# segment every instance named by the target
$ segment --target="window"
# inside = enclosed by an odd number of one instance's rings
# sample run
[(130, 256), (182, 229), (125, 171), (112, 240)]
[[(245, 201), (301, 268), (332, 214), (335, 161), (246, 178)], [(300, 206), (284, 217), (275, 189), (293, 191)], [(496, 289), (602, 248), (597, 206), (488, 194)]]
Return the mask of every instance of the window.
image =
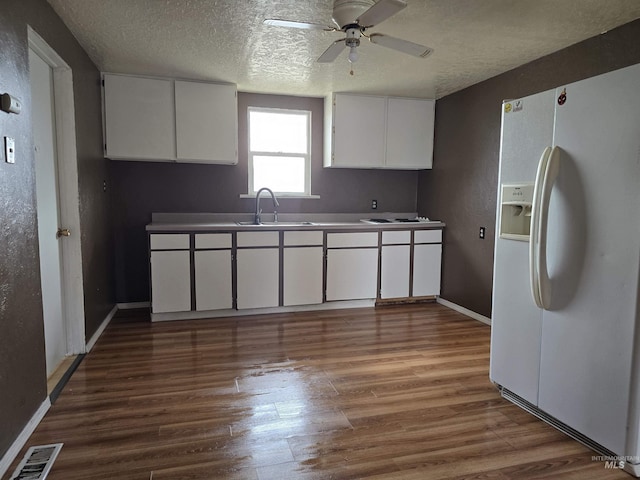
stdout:
[(254, 194), (262, 187), (270, 188), (279, 195), (306, 196), (311, 196), (310, 177), (311, 146), (310, 135), (311, 115), (310, 111), (249, 107), (248, 111), (249, 119), (249, 150), (248, 154), (249, 170), (249, 194)]

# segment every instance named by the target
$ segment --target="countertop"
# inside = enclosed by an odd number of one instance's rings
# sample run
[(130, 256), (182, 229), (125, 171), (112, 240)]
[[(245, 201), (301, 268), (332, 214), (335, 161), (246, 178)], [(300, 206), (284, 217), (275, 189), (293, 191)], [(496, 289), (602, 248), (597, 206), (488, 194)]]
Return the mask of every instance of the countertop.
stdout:
[[(202, 213), (152, 213), (152, 222), (145, 227), (148, 232), (196, 232), (221, 230), (228, 231), (304, 230), (383, 230), (432, 229), (441, 229), (446, 226), (443, 222), (436, 220), (414, 222), (384, 223), (377, 224), (361, 222), (361, 219), (380, 218), (416, 218), (416, 212), (400, 212), (334, 214), (278, 214), (278, 223), (273, 223), (273, 213), (263, 212), (262, 219), (268, 223), (261, 225), (240, 225), (236, 222), (251, 222), (254, 214), (248, 213), (226, 213), (222, 214)], [(299, 222), (310, 222), (305, 225)]]

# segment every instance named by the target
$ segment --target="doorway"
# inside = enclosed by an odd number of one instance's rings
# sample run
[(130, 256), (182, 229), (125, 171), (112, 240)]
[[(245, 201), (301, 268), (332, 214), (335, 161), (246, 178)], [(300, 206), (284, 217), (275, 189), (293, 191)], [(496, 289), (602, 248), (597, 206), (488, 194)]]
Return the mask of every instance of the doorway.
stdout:
[(28, 31), (33, 135), (35, 164), (38, 226), (47, 376), (49, 378), (68, 356), (82, 353), (86, 351), (84, 316), (77, 166), (72, 72), (62, 58), (33, 30)]

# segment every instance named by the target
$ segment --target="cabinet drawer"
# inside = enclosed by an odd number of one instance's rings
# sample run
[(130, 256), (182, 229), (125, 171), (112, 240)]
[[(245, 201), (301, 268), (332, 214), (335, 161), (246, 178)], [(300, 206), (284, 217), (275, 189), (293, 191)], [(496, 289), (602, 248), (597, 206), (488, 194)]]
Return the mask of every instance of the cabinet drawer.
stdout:
[(258, 247), (279, 246), (279, 232), (238, 232), (237, 237), (237, 247)]
[(195, 234), (195, 249), (221, 249), (232, 248), (232, 237), (231, 233), (222, 233), (218, 234)]
[(150, 234), (150, 246), (151, 250), (175, 250), (190, 249), (189, 234)]
[(284, 234), (284, 246), (294, 246), (305, 245), (314, 246), (323, 244), (323, 231), (285, 231)]
[(358, 233), (331, 233), (327, 235), (327, 248), (367, 247), (378, 247), (378, 232), (360, 232)]
[(382, 244), (410, 244), (411, 236), (411, 231), (382, 231)]
[(414, 243), (418, 244), (419, 243), (442, 243), (442, 230), (416, 230), (414, 234)]

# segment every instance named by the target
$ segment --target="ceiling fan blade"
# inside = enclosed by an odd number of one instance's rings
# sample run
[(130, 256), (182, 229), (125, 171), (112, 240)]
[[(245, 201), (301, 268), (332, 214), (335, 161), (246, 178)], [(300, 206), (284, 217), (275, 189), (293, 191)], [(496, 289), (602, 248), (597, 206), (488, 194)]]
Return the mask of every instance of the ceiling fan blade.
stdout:
[(380, 0), (372, 6), (359, 17), (356, 21), (361, 27), (368, 28), (380, 23), (402, 10), (407, 6), (406, 2), (403, 0)]
[(326, 49), (324, 53), (318, 58), (317, 62), (322, 63), (328, 63), (333, 62), (346, 47), (345, 39), (341, 39), (336, 41)]
[(338, 31), (335, 27), (312, 23), (292, 21), (287, 20), (275, 19), (265, 19), (263, 23), (266, 25), (284, 27), (288, 28), (309, 29), (321, 30), (330, 31)]
[(433, 52), (431, 48), (405, 40), (377, 33), (369, 35), (369, 40), (374, 44), (379, 45), (413, 56), (425, 58)]

